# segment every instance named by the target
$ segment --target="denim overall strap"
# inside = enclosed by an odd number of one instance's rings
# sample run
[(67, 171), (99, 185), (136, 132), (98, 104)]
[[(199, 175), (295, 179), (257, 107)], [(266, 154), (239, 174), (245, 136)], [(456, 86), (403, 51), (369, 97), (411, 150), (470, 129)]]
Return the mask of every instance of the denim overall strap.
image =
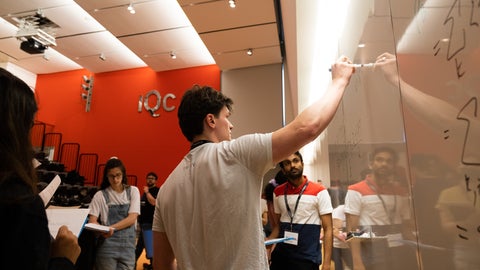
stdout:
[[(106, 239), (102, 246), (102, 247), (115, 247), (130, 248), (135, 249), (135, 242), (136, 234), (134, 225), (127, 228), (119, 230), (116, 230), (112, 236)], [(131, 195), (131, 189), (128, 185), (125, 189), (129, 203), (125, 204), (117, 205), (110, 205), (110, 202), (108, 194), (105, 190), (102, 190), (106, 203), (108, 207), (108, 213), (107, 226), (114, 224), (127, 217), (130, 205)]]
[[(119, 230), (115, 230), (112, 236), (108, 238), (104, 238), (101, 244), (97, 247), (96, 262), (96, 269), (109, 270), (133, 270), (135, 267), (135, 243), (136, 237), (135, 226), (133, 225), (127, 228)], [(126, 193), (128, 199), (128, 203), (117, 205), (111, 205), (111, 204), (108, 194), (105, 190), (102, 190), (108, 209), (107, 226), (110, 226), (127, 217), (130, 204), (131, 197), (130, 193), (132, 188), (125, 186), (124, 190)]]

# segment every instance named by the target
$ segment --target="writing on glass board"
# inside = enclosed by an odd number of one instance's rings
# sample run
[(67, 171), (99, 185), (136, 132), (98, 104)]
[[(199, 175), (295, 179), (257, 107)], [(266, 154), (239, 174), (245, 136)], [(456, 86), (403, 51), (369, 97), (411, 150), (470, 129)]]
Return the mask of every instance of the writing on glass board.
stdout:
[[(476, 183), (472, 183), (472, 178), (468, 175), (466, 173), (465, 178), (465, 186), (467, 193), (471, 193), (473, 194), (473, 198), (472, 205), (475, 209), (479, 203), (480, 187), (480, 177), (476, 177)], [(456, 226), (459, 231), (458, 237), (464, 240), (468, 240), (471, 238), (467, 236), (468, 231), (470, 230), (466, 226), (458, 224), (456, 224)], [(480, 225), (479, 225), (475, 228), (480, 235)]]
[[(474, 27), (479, 28), (480, 23), (480, 0), (471, 0), (466, 12), (462, 12), (461, 0), (454, 0), (443, 22), (443, 26), (449, 27), (447, 46), (446, 60), (449, 61), (454, 60), (457, 78), (459, 79), (464, 76), (466, 72), (462, 66), (463, 62), (460, 54), (466, 48), (467, 42), (467, 29)], [(442, 40), (438, 40), (433, 47), (434, 55), (437, 56), (442, 49)]]

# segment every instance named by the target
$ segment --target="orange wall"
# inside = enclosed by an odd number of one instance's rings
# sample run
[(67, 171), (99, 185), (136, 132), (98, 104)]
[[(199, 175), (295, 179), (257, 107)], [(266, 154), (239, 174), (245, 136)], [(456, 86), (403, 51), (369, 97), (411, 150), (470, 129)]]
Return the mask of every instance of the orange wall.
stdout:
[[(126, 164), (127, 174), (137, 175), (138, 181), (138, 187), (144, 187), (146, 172), (155, 171), (159, 176), (158, 184), (161, 184), (189, 149), (189, 145), (179, 129), (177, 119), (177, 109), (184, 91), (190, 88), (195, 84), (208, 85), (220, 90), (220, 71), (216, 65), (208, 66), (161, 72), (155, 72), (148, 68), (141, 68), (121, 71), (93, 74), (94, 79), (92, 100), (89, 112), (85, 112), (85, 101), (81, 98), (83, 75), (90, 75), (89, 70), (81, 70), (43, 75), (38, 76), (35, 90), (39, 105), (37, 120), (54, 126), (54, 132), (62, 133), (62, 142), (71, 142), (80, 143), (80, 153), (97, 153), (99, 157), (99, 164), (105, 163), (110, 156), (117, 156)], [(175, 106), (174, 110), (170, 112), (164, 111), (162, 107), (157, 111), (160, 117), (154, 118), (142, 107), (142, 112), (138, 113), (138, 105), (139, 97), (144, 95), (151, 90), (158, 90), (163, 98), (166, 94), (171, 93), (175, 95), (176, 99), (168, 99), (168, 107)], [(154, 107), (156, 100), (155, 94), (149, 97), (150, 107)]]
[[(455, 65), (444, 60), (443, 58), (432, 55), (422, 55), (413, 54), (409, 55), (398, 55), (398, 61), (400, 69), (400, 76), (410, 85), (424, 93), (444, 100), (459, 108), (463, 107), (461, 103), (456, 104), (453, 102), (460, 102), (455, 100), (453, 93), (454, 93), (453, 83), (457, 81), (455, 70)], [(445, 139), (445, 134), (436, 129), (431, 127), (428, 123), (431, 119), (426, 120), (419, 115), (415, 115), (407, 106), (404, 112), (404, 118), (405, 130), (409, 154), (411, 156), (418, 153), (426, 153), (438, 155), (451, 166), (457, 167), (461, 148), (457, 144)], [(452, 128), (446, 123), (445, 130)], [(438, 110), (438, 108), (429, 108), (432, 110)]]

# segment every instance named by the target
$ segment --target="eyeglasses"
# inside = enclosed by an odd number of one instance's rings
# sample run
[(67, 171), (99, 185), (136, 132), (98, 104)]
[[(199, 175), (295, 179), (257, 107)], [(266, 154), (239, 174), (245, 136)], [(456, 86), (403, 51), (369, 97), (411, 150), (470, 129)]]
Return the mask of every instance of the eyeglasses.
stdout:
[(120, 173), (113, 175), (114, 174), (109, 174), (107, 177), (110, 179), (122, 178), (123, 174), (121, 173)]

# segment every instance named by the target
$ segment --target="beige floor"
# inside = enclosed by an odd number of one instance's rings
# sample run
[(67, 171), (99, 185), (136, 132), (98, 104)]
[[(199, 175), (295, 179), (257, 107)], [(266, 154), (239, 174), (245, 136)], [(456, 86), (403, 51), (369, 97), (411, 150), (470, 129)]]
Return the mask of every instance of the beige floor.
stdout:
[[(139, 260), (137, 262), (137, 266), (136, 270), (143, 270), (143, 263), (149, 263), (149, 261), (150, 260), (146, 259), (145, 255), (145, 251), (144, 251), (139, 258)], [(331, 269), (335, 269), (335, 267), (333, 261), (332, 261), (331, 265)], [(321, 270), (321, 265), (320, 268)]]
[(145, 256), (145, 249), (139, 258), (137, 262), (137, 266), (136, 270), (143, 270), (143, 263), (149, 263), (149, 261)]

